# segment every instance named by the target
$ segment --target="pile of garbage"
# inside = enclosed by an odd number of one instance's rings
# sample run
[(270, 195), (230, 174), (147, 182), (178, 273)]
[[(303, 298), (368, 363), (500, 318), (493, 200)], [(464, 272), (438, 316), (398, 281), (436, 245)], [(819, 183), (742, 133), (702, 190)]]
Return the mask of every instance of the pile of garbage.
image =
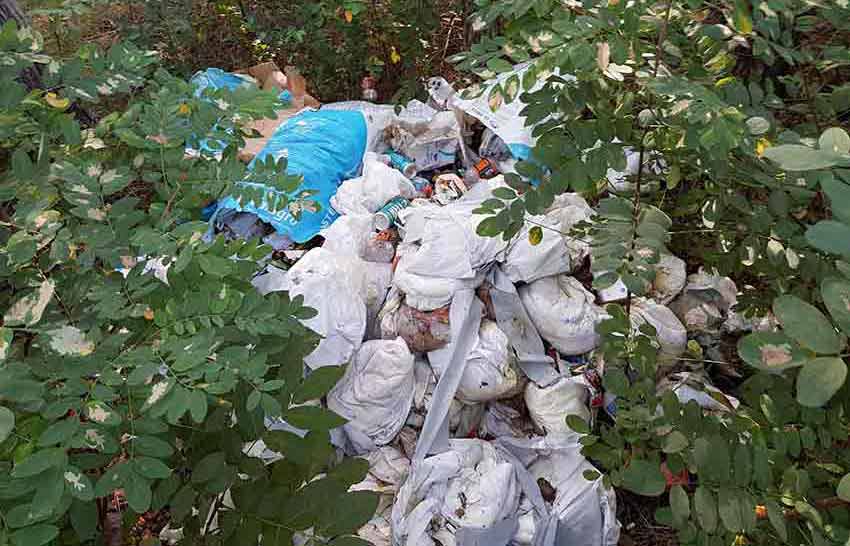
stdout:
[[(594, 211), (579, 194), (561, 194), (541, 216), (529, 216), (526, 229), (510, 241), (477, 235), (476, 228), (483, 218), (476, 211), (535, 144), (530, 128), (525, 127), (520, 96), (493, 112), (485, 99), (464, 100), (442, 79), (431, 79), (429, 104), (413, 100), (400, 110), (363, 101), (304, 107), (303, 89), (284, 89), (281, 98), (297, 105), (279, 115), (279, 125), (268, 134), (251, 161), (287, 157), (289, 171), (303, 175), (303, 186), (289, 196), (290, 206), (275, 208), (275, 188), (263, 188), (261, 202), (229, 196), (215, 205), (210, 228), (231, 237), (261, 237), (275, 249), (274, 258), (252, 281), (260, 292), (290, 291), (319, 313), (303, 323), (323, 336), (316, 350), (305, 359), (305, 375), (323, 366), (347, 366), (344, 376), (327, 397), (326, 406), (348, 420), (332, 434), (332, 442), (347, 454), (368, 458), (369, 478), (352, 488), (381, 493), (380, 510), (359, 534), (375, 545), (559, 545), (616, 546), (619, 536), (615, 493), (600, 480), (587, 481), (582, 474), (593, 466), (580, 454), (579, 436), (565, 424), (571, 414), (590, 422), (600, 409), (616, 417), (616, 401), (602, 393), (599, 377), (605, 372), (593, 353), (600, 341), (594, 327), (607, 316), (601, 304), (626, 296), (622, 286), (595, 293), (573, 274), (588, 267), (589, 243), (566, 235), (577, 222), (592, 221)], [(671, 365), (658, 386), (713, 411), (731, 411), (738, 402), (728, 397), (725, 405), (700, 371), (676, 372), (674, 362), (685, 352), (689, 336), (755, 327), (733, 313), (737, 290), (731, 280), (701, 272), (687, 276), (683, 260), (668, 254), (661, 262), (651, 294), (630, 306), (634, 329), (647, 322), (657, 328), (662, 360)], [(286, 76), (273, 70), (265, 82), (238, 75), (236, 85), (288, 86)], [(307, 189), (320, 207), (297, 210), (290, 205)], [(531, 244), (527, 231), (534, 225), (549, 227), (541, 243)], [(199, 87), (217, 84), (209, 71), (195, 76)], [(609, 172), (609, 183), (622, 185), (629, 173)], [(488, 85), (500, 84), (515, 74), (506, 74)]]

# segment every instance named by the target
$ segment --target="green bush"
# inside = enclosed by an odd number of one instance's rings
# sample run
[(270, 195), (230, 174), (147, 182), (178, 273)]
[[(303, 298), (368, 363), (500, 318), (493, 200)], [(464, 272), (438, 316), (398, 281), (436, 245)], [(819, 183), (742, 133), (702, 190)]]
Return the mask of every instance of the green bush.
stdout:
[[(607, 306), (611, 318), (600, 324), (605, 390), (618, 396), (616, 420), (600, 422), (594, 430), (577, 421), (585, 454), (606, 471), (605, 481), (640, 495), (665, 498), (655, 519), (678, 530), (680, 544), (845, 544), (850, 536), (850, 452), (847, 448), (850, 385), (847, 381), (847, 337), (850, 333), (850, 140), (844, 128), (850, 111), (850, 86), (846, 84), (850, 60), (850, 10), (845, 2), (818, 3), (792, 0), (625, 2), (478, 1), (478, 22), (491, 30), (470, 52), (456, 57), (461, 67), (483, 78), (511, 70), (515, 62), (531, 62), (530, 75), (515, 83), (528, 103), (525, 112), (539, 140), (531, 158), (507, 179), (520, 194), (502, 192), (485, 205), (490, 217), (479, 226), (479, 233), (512, 237), (520, 231), (527, 213), (540, 214), (560, 192), (575, 191), (600, 197), (608, 166), (622, 170), (624, 146), (640, 153), (640, 169), (631, 177), (632, 191), (599, 199), (594, 223), (578, 230), (591, 238), (595, 285), (601, 289), (621, 278), (630, 291), (625, 304)], [(742, 405), (730, 413), (708, 414), (693, 402), (682, 405), (674, 395), (656, 393), (657, 341), (651, 326), (632, 332), (627, 314), (635, 298), (645, 293), (659, 259), (671, 247), (690, 262), (732, 276), (744, 290), (738, 312), (749, 314), (772, 311), (782, 328), (776, 333), (752, 333), (739, 340), (737, 353), (728, 356), (746, 376), (736, 390)], [(645, 166), (652, 153), (662, 153), (668, 168), (659, 181)], [(509, 80), (486, 98), (494, 105), (516, 93)], [(691, 477), (683, 483), (669, 487), (662, 469)], [(555, 70), (577, 77), (573, 83), (555, 74)], [(528, 91), (538, 79), (546, 82), (540, 90)]]
[[(195, 98), (191, 85), (157, 68), (155, 54), (120, 44), (104, 54), (89, 46), (65, 62), (43, 55), (38, 35), (9, 23), (0, 32), (0, 308), (4, 309), (0, 338), (0, 541), (21, 546), (102, 542), (116, 490), (122, 490), (128, 506), (126, 529), (143, 513), (168, 506), (173, 528), (182, 526), (189, 544), (258, 544), (290, 544), (293, 533), (313, 528), (318, 543), (348, 545), (364, 543), (350, 536), (373, 515), (378, 498), (370, 493), (346, 493), (350, 484), (360, 481), (369, 467), (363, 460), (338, 461), (326, 432), (342, 422), (337, 415), (307, 402), (324, 396), (343, 370), (324, 370), (304, 380), (302, 357), (314, 349), (318, 338), (298, 321), (316, 312), (282, 293), (261, 298), (249, 282), (269, 248), (253, 242), (205, 239), (206, 223), (196, 221), (202, 206), (226, 192), (247, 173), (235, 155), (248, 132), (241, 126), (253, 119), (272, 116), (277, 100), (271, 93), (249, 90), (208, 92)], [(263, 165), (256, 175), (278, 188), (292, 188), (299, 178), (283, 174), (284, 163)], [(185, 155), (186, 144), (198, 149), (201, 139), (215, 139), (226, 145), (221, 161)], [(40, 65), (45, 90), (28, 91), (14, 80), (22, 68)], [(72, 112), (118, 105), (93, 127), (82, 127)], [(287, 458), (267, 465), (245, 453), (261, 441)], [(308, 433), (268, 432), (263, 419), (281, 416)], [(168, 267), (166, 283), (145, 272), (147, 258), (160, 258)], [(222, 501), (228, 489), (233, 503)]]

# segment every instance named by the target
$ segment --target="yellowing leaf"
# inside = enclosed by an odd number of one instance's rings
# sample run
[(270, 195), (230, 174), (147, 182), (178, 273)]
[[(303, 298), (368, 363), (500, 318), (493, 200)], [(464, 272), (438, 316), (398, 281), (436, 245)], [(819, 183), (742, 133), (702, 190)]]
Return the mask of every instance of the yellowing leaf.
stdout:
[(70, 105), (70, 100), (66, 98), (62, 98), (58, 97), (55, 93), (47, 93), (45, 96), (45, 101), (52, 107), (61, 110), (67, 109)]
[(46, 332), (50, 339), (49, 344), (51, 349), (62, 355), (73, 356), (86, 356), (92, 353), (95, 347), (94, 343), (87, 339), (84, 333), (76, 327), (66, 325)]
[(353, 14), (351, 10), (345, 10), (344, 15), (345, 19), (347, 23), (351, 23), (353, 20)]
[(756, 153), (758, 157), (762, 157), (766, 149), (770, 147), (771, 145), (770, 141), (765, 138), (760, 138), (756, 144)]
[(399, 63), (401, 60), (401, 58), (394, 45), (391, 49), (390, 57), (391, 63), (395, 64)]
[(191, 111), (191, 109), (188, 104), (182, 102), (178, 108), (178, 113), (179, 115), (184, 116), (188, 115)]
[(15, 302), (4, 316), (4, 325), (9, 326), (24, 325), (31, 326), (39, 322), (47, 305), (52, 298), (55, 288), (55, 283), (51, 280), (45, 280), (35, 292), (31, 293)]
[(532, 246), (536, 246), (540, 244), (543, 238), (543, 234), (541, 226), (533, 226), (529, 231), (528, 237), (529, 241)]

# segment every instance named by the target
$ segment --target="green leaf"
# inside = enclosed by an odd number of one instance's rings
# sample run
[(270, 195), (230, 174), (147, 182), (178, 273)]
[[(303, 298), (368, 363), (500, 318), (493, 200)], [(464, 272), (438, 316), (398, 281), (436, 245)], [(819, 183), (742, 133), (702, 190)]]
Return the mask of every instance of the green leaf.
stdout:
[(295, 427), (308, 430), (329, 430), (341, 426), (347, 422), (345, 419), (324, 408), (315, 406), (301, 406), (290, 409), (284, 413), (283, 419)]
[(736, 484), (743, 487), (748, 486), (752, 478), (752, 461), (749, 446), (744, 444), (738, 444), (735, 449), (734, 458), (734, 476)]
[(821, 288), (821, 294), (825, 305), (831, 316), (835, 322), (845, 334), (850, 335), (850, 282), (842, 279), (832, 278), (823, 281)]
[(487, 68), (496, 73), (508, 72), (513, 70), (513, 66), (508, 62), (503, 59), (498, 57), (494, 57), (489, 60), (486, 64)]
[(569, 428), (574, 431), (580, 434), (588, 434), (591, 432), (587, 422), (584, 419), (577, 415), (572, 414), (566, 416), (566, 423)]
[(330, 542), (329, 546), (371, 546), (371, 543), (365, 540), (355, 536), (343, 536), (336, 538)]
[(127, 501), (131, 509), (138, 514), (142, 514), (149, 509), (152, 497), (152, 493), (149, 482), (141, 476), (135, 473), (130, 473), (129, 477), (124, 485), (124, 490)]
[(500, 187), (493, 190), (492, 194), (496, 197), (503, 200), (511, 200), (517, 197), (516, 193), (513, 189), (504, 187)]
[(830, 168), (836, 165), (836, 157), (831, 153), (813, 149), (807, 146), (794, 144), (786, 144), (767, 148), (764, 152), (763, 156), (777, 163), (781, 169), (788, 171), (806, 171)]
[(830, 201), (830, 207), (834, 219), (842, 221), (846, 224), (850, 223), (850, 185), (834, 177), (821, 180), (820, 184)]
[(64, 449), (58, 448), (48, 448), (36, 452), (14, 467), (11, 474), (12, 478), (24, 478), (37, 475), (52, 467), (61, 467), (65, 465), (67, 461), (67, 457)]
[(4, 406), (0, 406), (0, 443), (5, 441), (9, 437), (15, 426), (15, 415), (11, 410)]
[(328, 475), (329, 478), (341, 481), (347, 488), (362, 481), (367, 476), (369, 469), (369, 463), (366, 459), (352, 457), (345, 459), (338, 465), (332, 469)]
[(94, 537), (97, 530), (98, 521), (97, 504), (92, 502), (86, 502), (75, 500), (71, 505), (69, 512), (72, 527), (81, 541), (85, 541)]
[(743, 529), (743, 523), (741, 517), (741, 509), (738, 496), (736, 490), (724, 487), (719, 490), (718, 507), (720, 518), (727, 530), (734, 533), (740, 533)]
[(841, 154), (847, 154), (850, 150), (850, 135), (843, 129), (837, 127), (833, 127), (824, 131), (821, 135), (818, 142), (819, 148), (832, 153)]
[(258, 407), (261, 397), (261, 392), (257, 390), (253, 390), (248, 397), (246, 403), (246, 407), (248, 411), (252, 411)]
[(221, 472), (226, 463), (224, 452), (214, 452), (204, 457), (193, 469), (191, 478), (193, 483), (204, 483), (215, 478), (217, 474)]
[(850, 473), (843, 476), (839, 483), (837, 487), (837, 493), (838, 497), (847, 502), (850, 502)]
[(714, 494), (706, 487), (701, 485), (696, 488), (694, 496), (694, 510), (701, 528), (710, 534), (716, 529), (718, 521), (717, 505)]
[(45, 309), (52, 298), (55, 290), (55, 283), (51, 280), (44, 280), (37, 290), (17, 300), (5, 313), (3, 321), (5, 326), (16, 326), (21, 325), (32, 326), (39, 322)]
[(768, 500), (764, 503), (767, 508), (768, 518), (771, 524), (784, 543), (788, 541), (787, 525), (783, 510), (777, 502), (773, 500)]
[(677, 453), (681, 451), (687, 447), (689, 443), (687, 437), (681, 432), (674, 430), (664, 438), (663, 452), (668, 454)]
[(791, 339), (782, 332), (755, 332), (740, 339), (738, 343), (738, 354), (746, 363), (759, 369), (771, 372), (776, 372), (803, 365), (808, 359), (806, 353)]
[(149, 457), (163, 458), (171, 456), (174, 450), (169, 443), (159, 438), (152, 436), (139, 436), (134, 439), (135, 450), (137, 454)]
[(0, 327), (0, 363), (2, 363), (7, 357), (9, 353), (13, 339), (14, 334), (13, 330), (4, 327)]
[(841, 359), (834, 357), (820, 357), (812, 360), (803, 366), (797, 377), (797, 401), (803, 406), (816, 408), (826, 405), (829, 401), (842, 387), (847, 377), (847, 366)]
[(669, 496), (672, 514), (677, 527), (683, 525), (690, 517), (690, 501), (688, 495), (681, 485), (676, 485), (671, 488)]
[(80, 422), (78, 417), (74, 416), (59, 421), (49, 426), (39, 437), (38, 445), (41, 447), (64, 443), (74, 435), (80, 427)]
[(24, 528), (17, 531), (11, 535), (12, 542), (17, 546), (41, 546), (50, 542), (58, 536), (59, 530), (55, 525), (39, 524), (33, 526)]
[(198, 388), (190, 392), (189, 405), (189, 410), (193, 421), (199, 424), (203, 422), (206, 416), (208, 408), (207, 394)]
[(191, 486), (186, 485), (175, 495), (170, 504), (172, 517), (175, 522), (180, 523), (190, 514), (196, 498), (197, 493)]
[(160, 460), (150, 457), (140, 456), (133, 459), (135, 471), (142, 476), (149, 479), (165, 479), (171, 475), (171, 469)]
[(817, 308), (795, 296), (789, 295), (784, 295), (775, 299), (773, 303), (773, 310), (782, 327), (784, 332), (801, 345), (821, 354), (835, 354), (841, 350), (842, 344), (831, 323)]
[(623, 487), (639, 495), (654, 497), (662, 494), (666, 488), (666, 482), (658, 464), (653, 462), (639, 459), (632, 459), (627, 467), (623, 472)]
[(850, 258), (850, 226), (840, 222), (832, 220), (822, 220), (813, 226), (809, 227), (805, 235), (807, 242), (818, 250), (848, 258)]
[(333, 500), (334, 507), (333, 512), (333, 521), (323, 529), (321, 534), (336, 535), (354, 533), (374, 516), (378, 506), (379, 495), (369, 491), (357, 491), (342, 495)]

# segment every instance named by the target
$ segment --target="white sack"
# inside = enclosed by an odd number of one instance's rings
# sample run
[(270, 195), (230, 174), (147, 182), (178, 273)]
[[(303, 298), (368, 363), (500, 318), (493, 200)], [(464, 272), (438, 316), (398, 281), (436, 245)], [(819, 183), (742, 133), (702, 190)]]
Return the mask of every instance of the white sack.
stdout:
[(525, 388), (525, 400), (530, 416), (537, 427), (548, 434), (565, 434), (571, 431), (566, 422), (566, 416), (571, 415), (577, 415), (588, 423), (590, 419), (590, 412), (587, 406), (589, 395), (586, 387), (572, 378), (565, 377), (550, 386), (542, 388), (531, 382)]
[(456, 397), (465, 402), (481, 402), (514, 396), (521, 389), (522, 379), (515, 365), (515, 359), (507, 337), (492, 320), (483, 320), (478, 333), (478, 339), (467, 359), (467, 365), (461, 380)]
[(555, 489), (555, 498), (550, 511), (558, 519), (555, 537), (550, 543), (559, 546), (617, 546), (620, 534), (620, 525), (616, 518), (616, 497), (614, 491), (604, 487), (601, 476), (593, 481), (586, 480), (582, 474), (588, 470), (596, 470), (581, 453), (580, 436), (574, 433), (564, 436), (538, 438), (525, 440), (519, 439), (501, 438), (497, 443), (518, 458), (528, 469), (534, 480), (545, 479)]
[(642, 298), (637, 298), (632, 302), (630, 319), (632, 327), (636, 331), (643, 323), (648, 323), (656, 329), (656, 336), (660, 346), (660, 360), (670, 360), (680, 356), (684, 353), (687, 347), (687, 331), (672, 311), (667, 307)]
[(532, 321), (543, 338), (548, 341), (563, 355), (577, 355), (586, 353), (596, 348), (599, 340), (595, 330), (596, 325), (604, 316), (604, 310), (594, 304), (594, 296), (589, 292), (575, 279), (566, 275), (560, 275), (556, 277), (547, 277), (519, 288), (519, 295)]
[(401, 196), (411, 200), (415, 195), (416, 191), (411, 182), (399, 171), (379, 161), (369, 154), (364, 158), (363, 176), (345, 181), (339, 187), (336, 194), (331, 199), (331, 204), (335, 210), (344, 215), (356, 215), (373, 214), (394, 197)]
[(674, 299), (683, 289), (686, 283), (686, 265), (683, 260), (671, 254), (663, 254), (660, 258), (659, 262), (655, 266), (656, 272), (651, 297), (658, 303), (665, 305)]
[[(589, 253), (589, 246), (586, 242), (567, 235), (572, 227), (582, 221), (588, 221), (594, 212), (579, 194), (563, 194), (556, 197), (551, 207), (546, 211), (545, 215), (531, 216), (507, 251), (502, 268), (512, 281), (529, 283), (541, 278), (569, 272), (575, 269)], [(532, 245), (529, 240), (529, 231), (540, 224), (551, 229), (543, 228), (543, 240), (537, 245)]]
[(364, 343), (340, 380), (327, 396), (327, 407), (349, 421), (342, 427), (356, 452), (366, 452), (377, 446), (386, 445), (392, 441), (404, 424), (413, 401), (414, 389), (414, 358), (403, 341), (398, 340), (375, 340)]
[(321, 248), (343, 255), (353, 255), (364, 259), (366, 247), (370, 238), (374, 233), (372, 216), (367, 214), (352, 214), (339, 217), (327, 228), (323, 230), (320, 234), (325, 240)]
[(425, 459), (418, 468), (414, 468), (399, 491), (392, 512), (393, 543), (398, 546), (435, 546), (435, 537), (444, 546), (456, 544), (456, 533), (460, 531), (492, 529), (516, 516), (521, 494), (514, 465), (490, 444), (480, 440), (451, 440), (449, 451)]
[(681, 295), (671, 303), (670, 307), (684, 325), (689, 332), (718, 333), (729, 316), (732, 308), (737, 302), (737, 288), (731, 278), (712, 275), (700, 270), (699, 272), (688, 276), (686, 285)]

